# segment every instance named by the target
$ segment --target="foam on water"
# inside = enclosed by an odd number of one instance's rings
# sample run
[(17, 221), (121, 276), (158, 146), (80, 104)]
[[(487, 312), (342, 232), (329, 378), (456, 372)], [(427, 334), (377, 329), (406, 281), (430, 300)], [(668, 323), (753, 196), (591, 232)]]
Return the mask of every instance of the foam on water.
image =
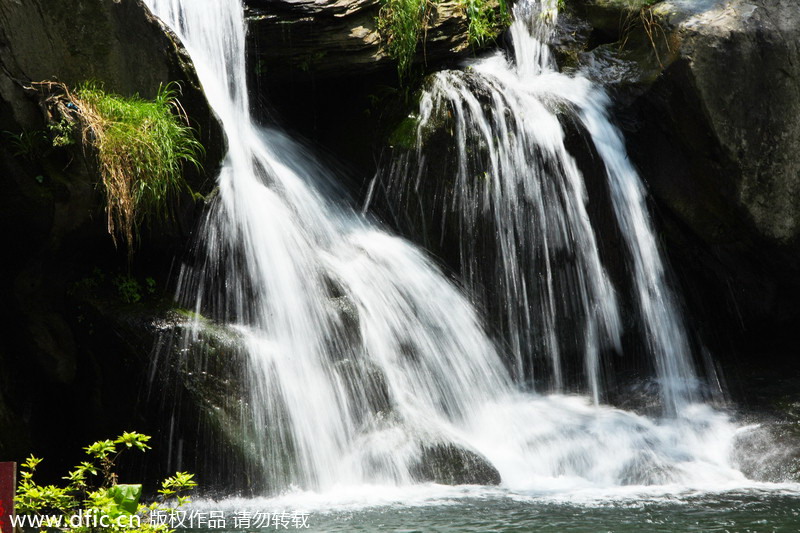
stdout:
[(690, 505), (698, 499), (710, 499), (728, 496), (770, 497), (775, 496), (800, 496), (800, 485), (793, 483), (765, 483), (752, 481), (743, 484), (736, 482), (693, 487), (677, 484), (670, 485), (585, 488), (544, 487), (523, 491), (512, 490), (500, 487), (486, 487), (470, 485), (450, 486), (431, 484), (405, 485), (381, 485), (337, 486), (323, 492), (290, 490), (279, 496), (267, 498), (246, 498), (202, 499), (192, 502), (191, 508), (201, 510), (221, 510), (230, 516), (239, 511), (288, 511), (304, 513), (347, 513), (373, 509), (399, 510), (413, 508), (458, 506), (466, 500), (499, 502), (506, 500), (527, 504), (560, 504), (586, 508), (601, 507), (640, 507), (644, 503), (668, 503), (678, 505)]

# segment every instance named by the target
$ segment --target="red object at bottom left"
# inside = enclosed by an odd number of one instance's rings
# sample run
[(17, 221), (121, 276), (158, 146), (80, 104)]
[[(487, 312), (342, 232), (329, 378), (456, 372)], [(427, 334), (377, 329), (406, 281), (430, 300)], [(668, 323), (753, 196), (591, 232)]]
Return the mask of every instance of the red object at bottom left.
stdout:
[(5, 533), (13, 533), (13, 530), (10, 518), (14, 511), (14, 500), (16, 481), (16, 463), (10, 462), (0, 462), (0, 532)]

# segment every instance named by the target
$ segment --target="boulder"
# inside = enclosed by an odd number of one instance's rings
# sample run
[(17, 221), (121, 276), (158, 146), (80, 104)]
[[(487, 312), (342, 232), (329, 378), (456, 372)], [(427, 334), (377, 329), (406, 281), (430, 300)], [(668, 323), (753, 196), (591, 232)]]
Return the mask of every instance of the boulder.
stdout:
[(418, 461), (412, 469), (412, 474), (418, 482), (432, 482), (447, 485), (460, 485), (464, 484), (481, 485), (499, 485), (501, 481), (501, 476), (495, 467), (482, 455), (452, 443), (437, 443), (423, 445)]
[[(787, 0), (676, 0), (659, 2), (652, 6), (640, 0), (581, 0), (574, 10), (589, 21), (591, 29), (580, 44), (585, 49), (577, 63), (590, 75), (609, 85), (637, 105), (632, 121), (623, 124), (636, 141), (646, 136), (656, 138), (652, 145), (679, 153), (677, 162), (671, 153), (633, 155), (645, 172), (654, 192), (684, 221), (708, 241), (716, 243), (745, 238), (742, 229), (775, 245), (796, 245), (800, 236), (800, 153), (796, 146), (800, 131), (800, 65), (800, 6)], [(657, 141), (666, 135), (671, 136), (669, 147)], [(649, 115), (644, 115), (644, 104), (650, 104)], [(745, 215), (744, 225), (737, 219), (739, 214)]]
[[(691, 14), (682, 14), (679, 2), (662, 4), (658, 9), (678, 34), (679, 47), (673, 70), (683, 70), (687, 87), (694, 92), (703, 121), (723, 163), (733, 170), (719, 184), (728, 195), (734, 207), (744, 211), (756, 235), (778, 245), (797, 244), (800, 233), (800, 94), (800, 7), (794, 2), (782, 0), (750, 0), (714, 4), (714, 8)], [(698, 216), (677, 205), (677, 210), (689, 218)], [(719, 191), (715, 183), (711, 189)]]
[(679, 281), (696, 330), (702, 331), (702, 340), (722, 362), (734, 390), (748, 379), (738, 371), (737, 354), (761, 353), (778, 364), (791, 364), (793, 341), (789, 332), (800, 320), (796, 302), (800, 295), (800, 156), (797, 144), (800, 137), (800, 5), (787, 0), (671, 0), (650, 4), (636, 0), (574, 0), (557, 35), (559, 61), (564, 68), (578, 70), (604, 84), (616, 102), (612, 114), (625, 134), (629, 153), (650, 190), (664, 247)]
[(243, 371), (247, 366), (239, 332), (196, 313), (179, 307), (166, 299), (148, 296), (135, 303), (122, 302), (107, 279), (70, 298), (79, 320), (71, 320), (85, 359), (92, 361), (91, 370), (78, 377), (79, 382), (91, 382), (64, 404), (80, 401), (83, 420), (79, 423), (73, 421), (77, 435), (95, 434), (100, 421), (114, 427), (105, 433), (114, 433), (135, 424), (135, 430), (154, 436), (159, 452), (149, 460), (148, 466), (161, 472), (170, 472), (178, 468), (193, 472), (202, 472), (204, 489), (211, 490), (222, 487), (234, 490), (258, 491), (266, 486), (264, 472), (253, 466), (261, 464), (261, 458), (253, 457), (254, 424), (247, 418), (249, 410), (246, 396), (243, 391)]

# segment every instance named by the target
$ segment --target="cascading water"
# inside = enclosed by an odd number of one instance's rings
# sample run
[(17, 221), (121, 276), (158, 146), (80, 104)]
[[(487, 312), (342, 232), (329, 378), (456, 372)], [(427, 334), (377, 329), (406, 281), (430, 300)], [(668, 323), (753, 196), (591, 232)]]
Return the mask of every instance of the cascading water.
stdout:
[[(535, 357), (548, 359), (553, 390), (565, 390), (563, 351), (582, 352), (585, 379), (596, 403), (602, 394), (601, 353), (619, 352), (622, 328), (616, 292), (601, 261), (597, 235), (588, 215), (588, 196), (582, 173), (567, 147), (568, 128), (583, 128), (603, 163), (614, 214), (631, 263), (632, 283), (666, 411), (674, 414), (699, 398), (689, 345), (675, 301), (666, 283), (663, 266), (646, 209), (642, 184), (627, 157), (622, 139), (607, 117), (608, 101), (603, 91), (584, 78), (558, 73), (547, 44), (557, 15), (556, 0), (527, 0), (517, 6), (511, 31), (514, 53), (511, 59), (500, 53), (471, 65), (466, 71), (446, 71), (436, 74), (421, 98), (415, 152), (397, 160), (385, 186), (393, 202), (401, 205), (436, 204), (431, 208), (446, 220), (455, 216), (462, 274), (473, 292), (484, 293), (490, 309), (499, 313), (504, 336), (516, 358), (516, 375), (523, 376)], [(438, 174), (442, 147), (429, 138), (446, 125), (452, 127), (452, 142), (446, 134), (437, 141), (453, 144), (456, 163), (451, 176)]]
[[(181, 299), (194, 298), (195, 309), (237, 327), (243, 338), (249, 366), (247, 388), (253, 424), (265, 430), (255, 433), (255, 451), (272, 483), (279, 485), (328, 486), (332, 483), (373, 479), (409, 481), (410, 460), (420, 439), (446, 438), (448, 428), (511, 386), (507, 376), (470, 305), (424, 256), (410, 246), (371, 227), (354, 212), (331, 204), (322, 194), (329, 176), (293, 143), (275, 131), (257, 128), (249, 117), (245, 85), (243, 8), (238, 0), (151, 1), (152, 9), (180, 33), (192, 56), (204, 86), (228, 136), (229, 151), (219, 178), (219, 194), (201, 232), (206, 255), (201, 267), (184, 273)], [(341, 310), (342, 301), (353, 308), (356, 319), (348, 322)]]
[[(595, 404), (581, 397), (547, 396), (518, 392), (470, 303), (418, 249), (376, 227), (348, 207), (333, 201), (333, 177), (280, 132), (256, 126), (250, 118), (245, 84), (243, 11), (240, 0), (147, 0), (153, 11), (175, 29), (189, 50), (207, 94), (227, 133), (229, 150), (219, 177), (219, 192), (200, 231), (199, 259), (181, 272), (180, 299), (238, 332), (246, 359), (244, 387), (253, 461), (275, 490), (294, 485), (310, 489), (369, 483), (405, 484), (417, 480), (424, 449), (440, 444), (479, 453), (495, 466), (510, 488), (561, 483), (607, 485), (742, 479), (728, 464), (727, 449), (735, 429), (724, 417), (701, 405), (689, 405), (692, 395), (665, 387), (678, 416), (658, 421)], [(583, 305), (589, 374), (596, 374), (598, 345), (618, 343), (619, 318), (611, 286), (597, 257), (595, 237), (586, 221), (580, 177), (560, 142), (558, 121), (538, 95), (562, 94), (550, 102), (574, 105), (607, 164), (621, 226), (630, 241), (641, 302), (647, 320), (671, 319), (674, 310), (663, 307), (662, 270), (649, 228), (636, 175), (625, 161), (620, 141), (603, 115), (603, 102), (588, 82), (526, 67), (516, 71), (499, 56), (474, 66), (497, 106), (515, 105), (519, 115), (498, 114), (496, 120), (509, 120), (507, 129), (493, 128), (521, 156), (513, 158), (494, 145), (491, 180), (510, 175), (502, 165), (520, 165), (526, 154), (545, 161), (544, 166), (519, 169), (541, 179), (517, 184), (519, 195), (507, 201), (528, 201), (546, 187), (565, 211), (540, 203), (534, 219), (546, 229), (516, 220), (501, 237), (507, 254), (517, 253), (521, 237), (535, 238), (542, 231), (586, 270), (575, 280)], [(449, 97), (462, 113), (460, 128), (482, 125), (464, 111), (468, 105), (477, 118), (480, 108), (458, 84), (467, 79), (456, 73), (442, 73), (428, 103)], [(674, 343), (658, 367), (664, 381), (690, 382), (691, 373)], [(527, 48), (524, 11), (513, 28), (520, 66), (530, 54), (547, 55), (546, 47)], [(526, 294), (527, 273), (518, 271), (504, 277), (506, 295)], [(650, 331), (655, 348), (681, 327), (668, 320), (665, 332)], [(559, 179), (546, 184), (544, 168), (559, 173)], [(519, 322), (519, 343), (533, 340)], [(533, 262), (554, 269), (556, 257)], [(558, 328), (557, 315), (543, 325)], [(555, 307), (557, 295), (551, 291), (547, 297)], [(523, 139), (540, 148), (533, 154)], [(490, 132), (482, 132), (490, 147)]]

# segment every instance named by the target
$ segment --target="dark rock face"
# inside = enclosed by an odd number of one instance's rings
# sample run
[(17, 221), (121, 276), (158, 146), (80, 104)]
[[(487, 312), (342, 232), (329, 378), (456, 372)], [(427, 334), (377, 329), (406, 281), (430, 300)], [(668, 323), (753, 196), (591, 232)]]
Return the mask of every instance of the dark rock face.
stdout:
[[(638, 158), (656, 193), (681, 218), (709, 242), (723, 242), (739, 238), (743, 226), (748, 226), (752, 234), (778, 246), (796, 245), (800, 236), (800, 157), (795, 145), (800, 130), (798, 64), (800, 56), (800, 7), (786, 0), (710, 0), (691, 2), (683, 0), (663, 1), (648, 10), (637, 0), (586, 0), (577, 3), (576, 13), (587, 18), (592, 29), (580, 45), (592, 51), (581, 54), (580, 65), (626, 98), (622, 103), (640, 106), (622, 111), (632, 122), (623, 124), (636, 140), (649, 136), (671, 137), (658, 144), (664, 150), (655, 161), (649, 155)], [(671, 162), (676, 152), (680, 161)], [(743, 222), (733, 220), (745, 214)]]
[(498, 485), (502, 482), (500, 475), (496, 468), (478, 453), (452, 444), (432, 444), (424, 446), (418, 463), (411, 473), (419, 482), (432, 482), (447, 485), (473, 484), (478, 485)]
[(175, 36), (153, 16), (140, 0), (74, 0), (54, 3), (41, 0), (19, 1), (10, 0), (0, 4), (0, 60), (4, 68), (0, 89), (0, 97), (12, 111), (11, 117), (3, 113), (2, 126), (7, 129), (10, 118), (23, 127), (36, 128), (41, 121), (35, 103), (21, 94), (18, 82), (25, 84), (30, 81), (57, 80), (72, 86), (88, 80), (96, 80), (104, 84), (106, 90), (126, 95), (137, 93), (144, 98), (153, 98), (161, 84), (176, 80), (183, 88), (182, 103), (190, 116), (199, 124), (208, 125), (204, 135), (219, 135), (212, 115), (186, 52)]
[[(187, 172), (187, 177), (194, 191), (208, 191), (223, 147), (222, 134), (190, 62), (178, 39), (153, 17), (140, 0), (67, 0), (58, 2), (5, 0), (0, 1), (0, 222), (4, 236), (4, 259), (0, 267), (0, 298), (4, 303), (0, 316), (5, 332), (0, 342), (0, 456), (19, 459), (33, 449), (36, 453), (56, 452), (69, 443), (54, 442), (52, 436), (90, 407), (95, 420), (80, 422), (81, 427), (90, 426), (81, 438), (108, 423), (100, 418), (118, 408), (103, 392), (102, 381), (111, 379), (82, 342), (84, 325), (67, 290), (96, 267), (110, 273), (128, 271), (163, 280), (201, 209), (187, 194), (179, 200), (176, 225), (145, 230), (134, 264), (125, 265), (125, 251), (115, 249), (105, 228), (104, 200), (98, 186), (100, 179), (94, 160), (77, 146), (53, 148), (42, 102), (44, 94), (31, 83), (53, 79), (73, 86), (93, 79), (111, 92), (153, 98), (162, 83), (177, 82), (183, 91), (179, 99), (208, 150), (204, 164), (206, 172)], [(76, 428), (64, 427), (67, 440), (80, 434)], [(107, 401), (107, 412), (97, 405)]]
[[(777, 245), (796, 245), (800, 234), (800, 152), (797, 145), (800, 133), (800, 9), (796, 3), (779, 0), (754, 0), (721, 4), (710, 10), (684, 17), (672, 13), (667, 23), (675, 25), (679, 44), (676, 61), (668, 69), (662, 86), (655, 86), (654, 90), (674, 93), (679, 90), (692, 93), (697, 113), (695, 120), (706, 127), (706, 139), (691, 139), (697, 148), (715, 148), (720, 169), (728, 175), (719, 181), (719, 172), (704, 181), (718, 179), (706, 185), (711, 191), (725, 194), (734, 208), (743, 209), (757, 236)], [(716, 222), (701, 219), (720, 209), (673, 200), (672, 204), (677, 213), (702, 231), (705, 238), (711, 240), (727, 238), (719, 231), (733, 228), (723, 212), (711, 216)], [(690, 118), (678, 116), (678, 126), (689, 122)], [(699, 179), (698, 187), (703, 187), (703, 180)]]
[[(410, 76), (401, 87), (395, 61), (387, 55), (376, 21), (382, 4), (381, 0), (245, 0), (248, 25), (248, 69), (253, 96), (266, 122), (277, 123), (299, 137), (310, 139), (325, 151), (336, 155), (359, 180), (375, 173), (377, 156), (384, 148), (385, 135), (405, 114), (405, 107), (413, 93), (418, 73), (446, 67), (457, 67), (460, 62), (481, 52), (481, 48), (469, 43), (468, 29), (469, 23), (463, 0), (453, 0), (429, 3), (431, 10), (423, 42), (418, 45)], [(493, 48), (497, 44), (489, 40), (484, 47)]]
[[(136, 303), (124, 303), (116, 296), (113, 285), (106, 280), (69, 296), (69, 304), (76, 314), (66, 320), (75, 332), (76, 342), (81, 348), (80, 371), (71, 382), (81, 386), (71, 393), (80, 401), (80, 419), (65, 420), (81, 440), (119, 434), (119, 424), (153, 436), (157, 449), (144, 465), (150, 473), (147, 477), (159, 477), (178, 468), (203, 474), (203, 489), (211, 491), (223, 486), (230, 490), (253, 491), (264, 488), (264, 473), (251, 467), (258, 462), (251, 458), (253, 421), (245, 420), (248, 405), (242, 391), (243, 373), (246, 366), (238, 333), (192, 312), (177, 307), (168, 300), (149, 296)], [(73, 435), (67, 435), (56, 444), (77, 449), (88, 442), (72, 443)], [(52, 437), (56, 421), (40, 429), (44, 437)], [(59, 455), (47, 458), (58, 462)]]
[[(247, 17), (251, 34), (249, 43), (253, 63), (259, 74), (272, 79), (282, 79), (289, 74), (312, 73), (318, 78), (356, 76), (394, 69), (394, 64), (382, 48), (376, 21), (381, 4), (380, 0), (247, 0)], [(434, 4), (424, 46), (420, 46), (416, 62), (434, 64), (460, 57), (469, 52), (468, 33), (468, 22), (465, 10), (455, 1)]]
[(561, 48), (559, 56), (563, 65), (579, 69), (607, 85), (617, 105), (613, 112), (628, 141), (628, 152), (649, 187), (666, 250), (686, 300), (693, 327), (722, 364), (735, 394), (747, 378), (736, 361), (755, 353), (787, 368), (793, 368), (791, 331), (800, 321), (796, 300), (800, 297), (800, 154), (796, 147), (800, 126), (800, 5), (786, 0), (745, 0), (663, 1), (649, 8), (634, 0), (584, 0), (575, 3), (573, 15), (588, 22), (589, 28)]

